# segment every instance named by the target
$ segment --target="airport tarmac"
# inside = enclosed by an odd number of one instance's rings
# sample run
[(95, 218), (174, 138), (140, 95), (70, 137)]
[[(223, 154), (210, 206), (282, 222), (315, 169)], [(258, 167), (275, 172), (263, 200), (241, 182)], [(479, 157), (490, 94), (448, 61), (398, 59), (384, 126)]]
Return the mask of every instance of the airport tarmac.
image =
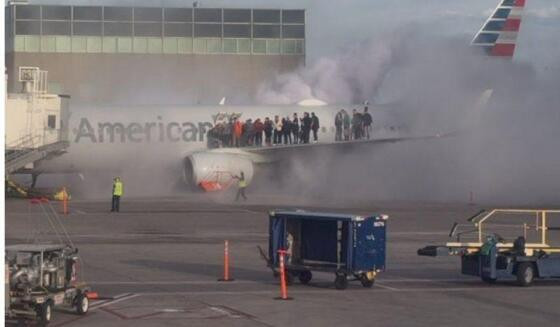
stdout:
[[(557, 326), (560, 316), (560, 281), (537, 281), (533, 287), (521, 288), (509, 282), (499, 282), (494, 285), (483, 284), (479, 279), (460, 275), (458, 257), (418, 257), (415, 250), (428, 244), (444, 243), (452, 223), (464, 220), (479, 210), (479, 205), (453, 204), (378, 203), (351, 208), (334, 208), (318, 203), (306, 206), (289, 199), (271, 201), (253, 195), (249, 203), (233, 204), (223, 200), (206, 200), (204, 194), (173, 198), (146, 199), (123, 199), (120, 213), (109, 213), (109, 201), (70, 201), (70, 215), (61, 217), (83, 259), (81, 270), (85, 279), (103, 299), (91, 303), (91, 311), (84, 317), (71, 312), (55, 311), (53, 326), (370, 326)], [(389, 214), (387, 271), (381, 274), (372, 289), (364, 289), (359, 282), (351, 282), (346, 290), (334, 290), (332, 274), (316, 273), (308, 286), (296, 282), (288, 288), (292, 301), (273, 300), (279, 293), (279, 284), (258, 254), (257, 245), (266, 248), (268, 237), (268, 210), (278, 207), (287, 208), (295, 203), (307, 209), (361, 214), (382, 213)], [(57, 240), (53, 233), (32, 234), (44, 230), (51, 231), (37, 206), (30, 206), (27, 200), (7, 199), (6, 204), (6, 244), (15, 244), (34, 238)], [(217, 282), (222, 273), (223, 242), (229, 239), (233, 282)], [(55, 202), (56, 209), (61, 210), (60, 204)]]

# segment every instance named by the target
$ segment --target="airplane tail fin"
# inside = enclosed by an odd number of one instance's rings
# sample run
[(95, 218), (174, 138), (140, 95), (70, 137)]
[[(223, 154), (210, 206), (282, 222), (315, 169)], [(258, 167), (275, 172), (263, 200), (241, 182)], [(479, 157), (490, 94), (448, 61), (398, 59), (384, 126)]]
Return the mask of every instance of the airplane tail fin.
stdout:
[(492, 14), (487, 20), (471, 42), (473, 46), (482, 48), (488, 55), (501, 57), (512, 58), (514, 53), (517, 36), (520, 27), (522, 14), (525, 4), (525, 0), (500, 0), (500, 2)]

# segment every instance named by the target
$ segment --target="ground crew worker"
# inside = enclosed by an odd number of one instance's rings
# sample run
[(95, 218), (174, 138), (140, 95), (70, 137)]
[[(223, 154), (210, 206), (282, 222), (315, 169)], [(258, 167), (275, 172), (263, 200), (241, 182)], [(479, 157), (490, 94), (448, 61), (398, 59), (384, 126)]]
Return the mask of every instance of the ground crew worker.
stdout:
[(238, 192), (237, 192), (235, 201), (237, 202), (238, 200), (241, 195), (246, 202), (247, 198), (245, 194), (245, 190), (247, 186), (247, 183), (245, 179), (244, 173), (241, 171), (239, 176), (234, 176), (234, 179), (238, 179)]
[(115, 177), (114, 179), (113, 186), (112, 207), (111, 212), (115, 212), (113, 211), (119, 212), (120, 208), (120, 199), (123, 194), (123, 184), (119, 177)]

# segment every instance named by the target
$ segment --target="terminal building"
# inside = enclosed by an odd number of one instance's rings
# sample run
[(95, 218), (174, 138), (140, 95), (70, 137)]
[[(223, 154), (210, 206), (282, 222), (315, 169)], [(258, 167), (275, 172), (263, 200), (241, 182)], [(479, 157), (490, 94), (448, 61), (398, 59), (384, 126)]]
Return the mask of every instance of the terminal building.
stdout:
[(103, 6), (69, 6), (10, 3), (6, 8), (6, 64), (9, 92), (20, 92), (21, 85), (17, 79), (19, 67), (38, 67), (48, 72), (49, 92), (67, 94), (72, 97), (72, 105), (87, 104), (117, 104), (130, 105), (153, 104), (216, 104), (224, 96), (227, 102), (251, 103), (260, 84), (272, 79), (278, 74), (292, 71), (305, 64), (305, 10), (259, 9), (123, 7)]

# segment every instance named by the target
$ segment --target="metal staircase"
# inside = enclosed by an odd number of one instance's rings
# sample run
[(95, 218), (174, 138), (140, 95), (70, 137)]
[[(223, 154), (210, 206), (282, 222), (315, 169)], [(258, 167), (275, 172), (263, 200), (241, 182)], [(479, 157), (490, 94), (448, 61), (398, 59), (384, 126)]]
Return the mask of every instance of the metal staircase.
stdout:
[(6, 176), (15, 172), (23, 168), (27, 165), (50, 156), (63, 154), (65, 149), (69, 146), (69, 141), (59, 141), (39, 146), (36, 145), (41, 143), (41, 136), (37, 135), (27, 135), (10, 144), (6, 146), (5, 159), (5, 174)]

